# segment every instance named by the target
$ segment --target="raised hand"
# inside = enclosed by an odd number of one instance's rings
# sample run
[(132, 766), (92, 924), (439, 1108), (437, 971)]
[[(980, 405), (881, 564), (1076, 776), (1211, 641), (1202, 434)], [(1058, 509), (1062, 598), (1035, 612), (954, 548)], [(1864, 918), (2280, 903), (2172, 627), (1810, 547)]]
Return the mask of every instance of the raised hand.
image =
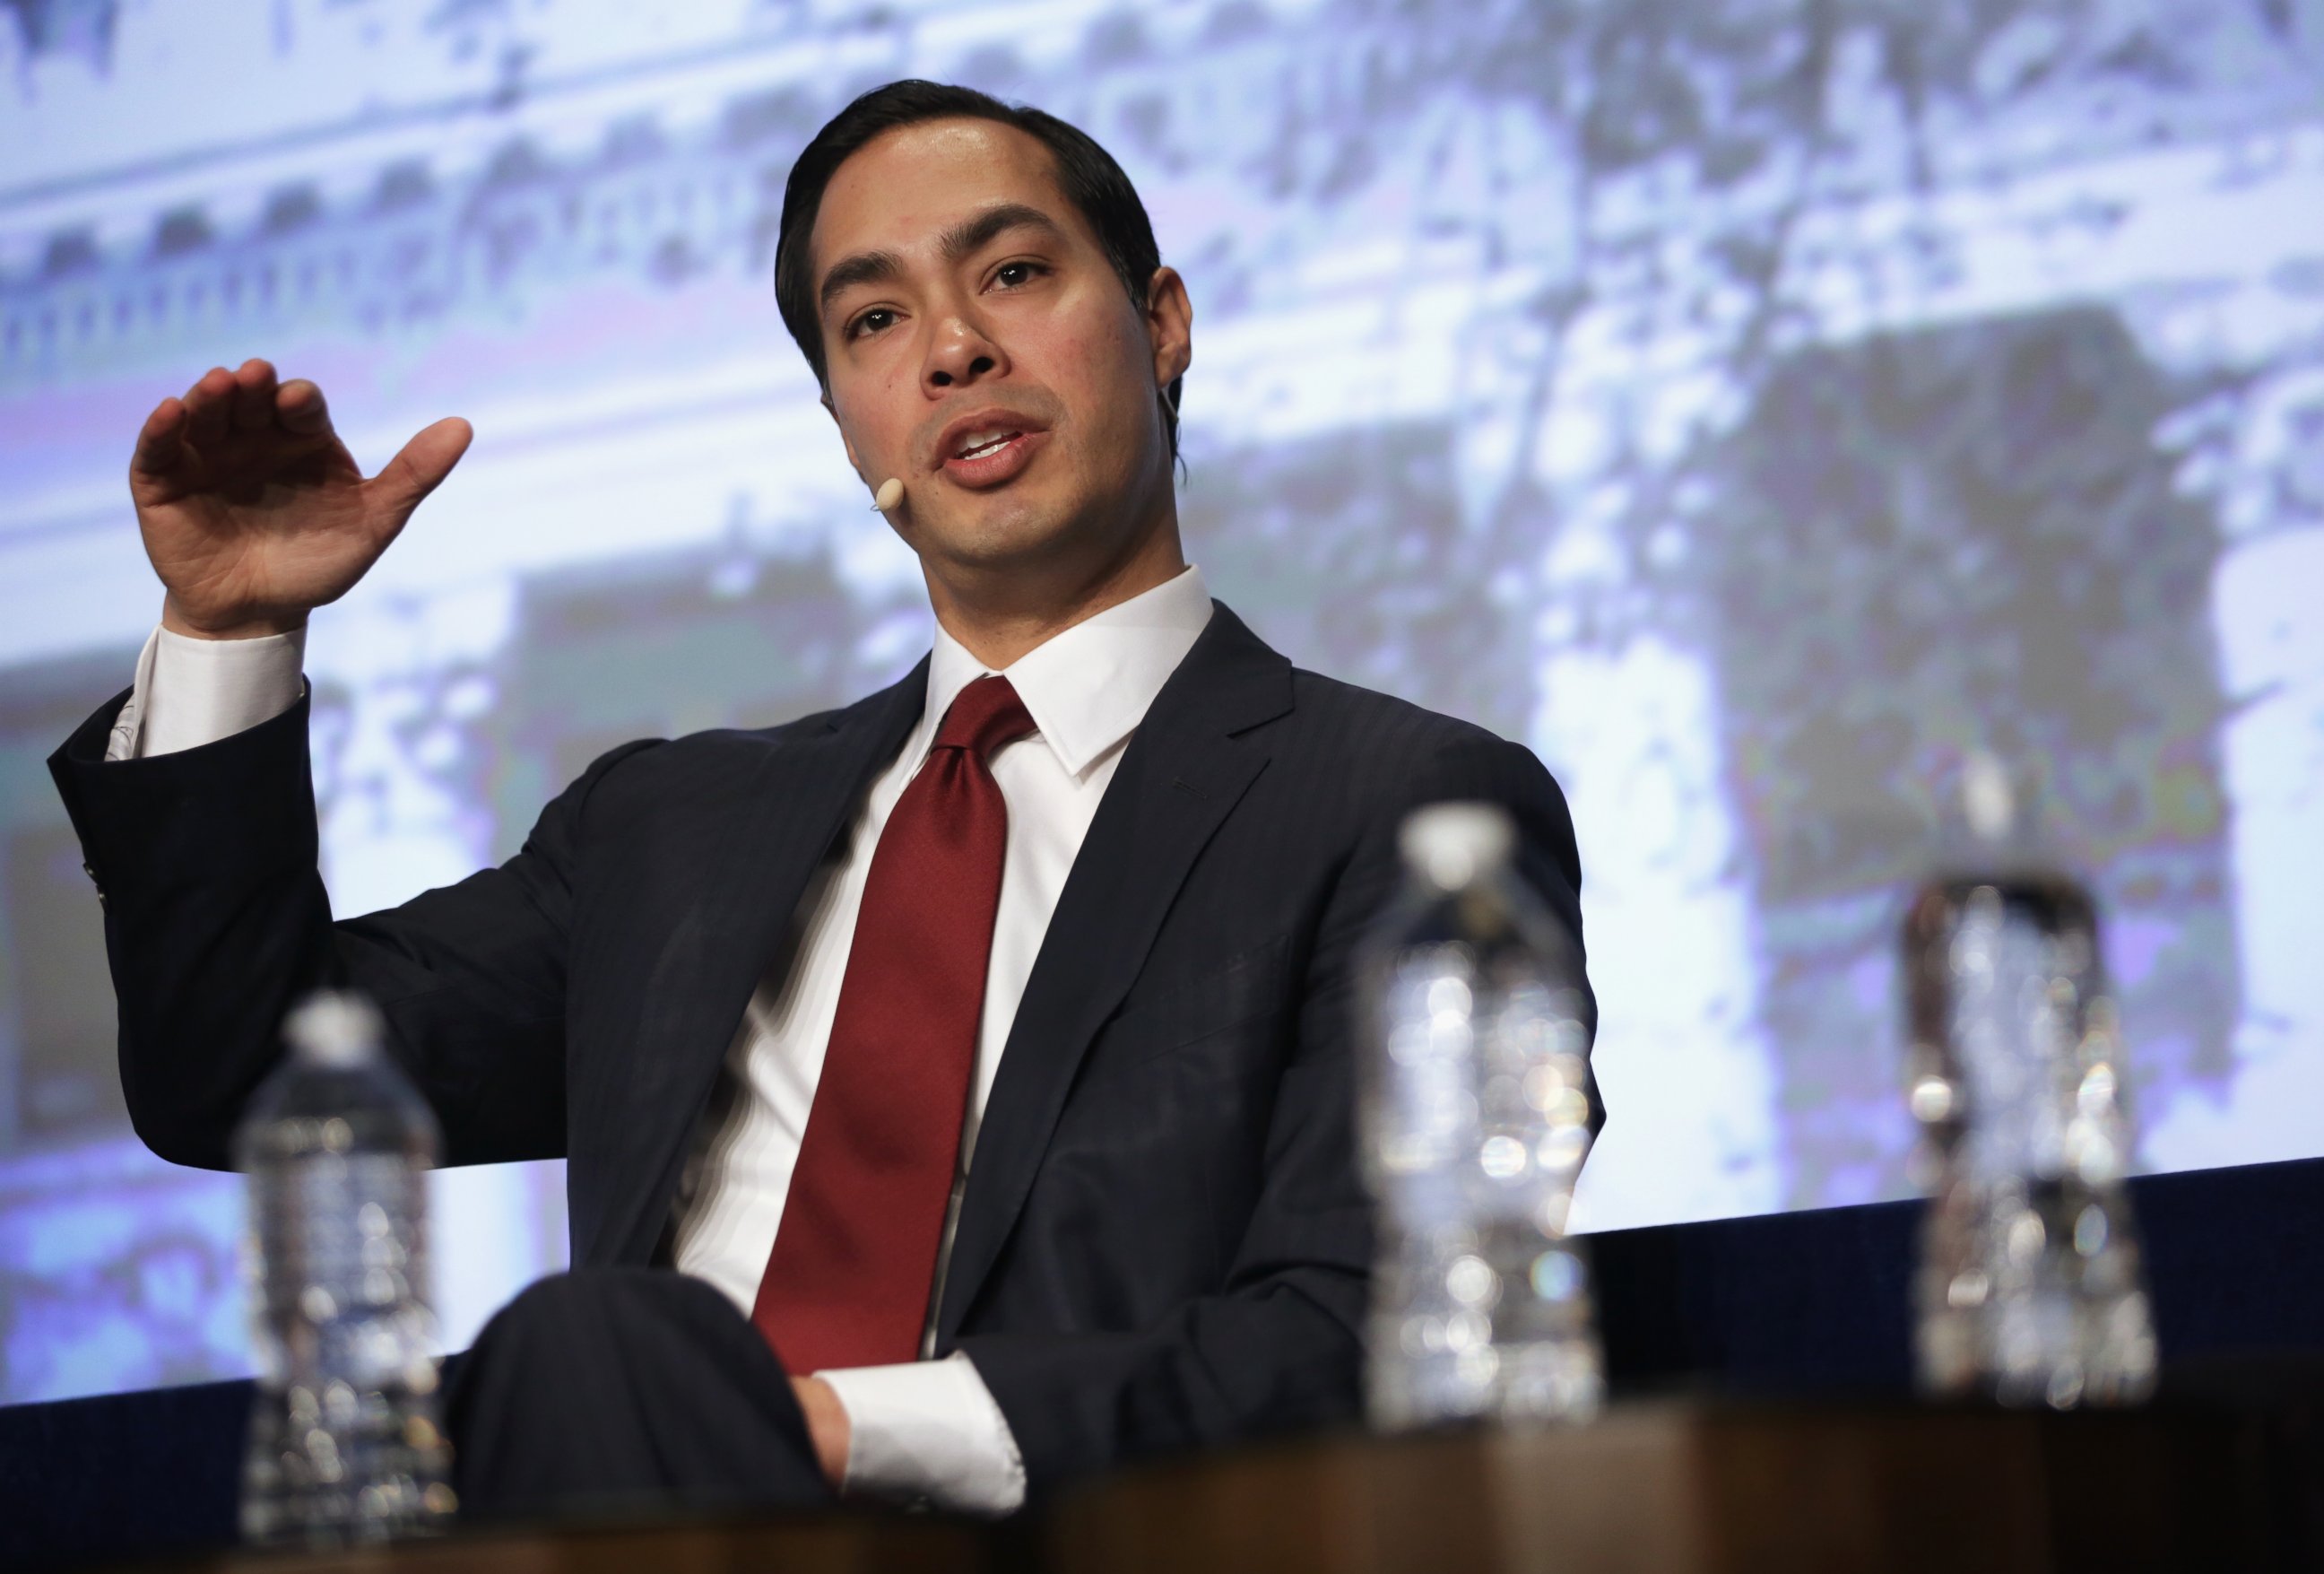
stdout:
[(303, 379), (280, 384), (272, 364), (253, 358), (234, 373), (214, 367), (181, 398), (164, 398), (143, 425), (130, 468), (131, 489), (146, 551), (167, 591), (162, 623), (175, 633), (210, 638), (238, 638), (285, 632), (303, 625), (310, 609), (335, 600), (353, 587), (398, 534), (420, 502), (448, 475), (474, 435), (466, 421), (450, 417), (421, 430), (374, 477), (365, 479), (333, 429), (319, 387)]

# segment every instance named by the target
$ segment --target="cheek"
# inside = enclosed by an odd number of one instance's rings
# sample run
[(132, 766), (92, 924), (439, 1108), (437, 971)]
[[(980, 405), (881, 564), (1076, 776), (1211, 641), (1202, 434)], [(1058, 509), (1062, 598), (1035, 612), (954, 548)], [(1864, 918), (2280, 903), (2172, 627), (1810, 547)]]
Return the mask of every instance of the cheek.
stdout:
[(905, 373), (885, 368), (877, 375), (854, 376), (843, 384), (835, 380), (832, 393), (842, 430), (866, 469), (883, 472), (871, 478), (874, 486), (887, 474), (896, 473), (908, 460), (910, 439), (917, 421), (925, 413), (914, 377)]
[(1150, 345), (1135, 319), (1123, 311), (1107, 310), (1044, 326), (1024, 341), (1038, 368), (1035, 376), (1056, 393), (1088, 436), (1097, 440), (1096, 450), (1085, 456), (1085, 462), (1106, 468), (1129, 461), (1122, 444), (1140, 431), (1147, 417), (1143, 397), (1152, 380)]

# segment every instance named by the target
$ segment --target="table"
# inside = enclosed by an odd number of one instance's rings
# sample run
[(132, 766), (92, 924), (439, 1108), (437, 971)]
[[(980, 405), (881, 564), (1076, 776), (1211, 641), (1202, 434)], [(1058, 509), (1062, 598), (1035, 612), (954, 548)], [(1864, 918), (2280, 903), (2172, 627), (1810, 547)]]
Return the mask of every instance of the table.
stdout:
[[(1609, 1375), (1617, 1395), (1894, 1401), (1910, 1387), (1908, 1283), (1918, 1205), (1882, 1204), (1612, 1232), (1591, 1237)], [(70, 1567), (196, 1551), (231, 1542), (248, 1384), (223, 1383), (0, 1409), (0, 1568)], [(2312, 1373), (2324, 1366), (2324, 1161), (2311, 1160), (2133, 1180), (2167, 1384), (2188, 1392), (2219, 1391), (2220, 1363), (2255, 1358), (2241, 1380), (2226, 1371), (2227, 1397), (2266, 1397), (2273, 1362), (2306, 1356)], [(1005, 1554), (1025, 1567), (1021, 1546)]]
[(2310, 1566), (2324, 1504), (2282, 1513), (2282, 1484), (2324, 1459), (2268, 1438), (2263, 1422), (2223, 1412), (2052, 1415), (1992, 1412), (1669, 1403), (1618, 1407), (1590, 1429), (1387, 1441), (1354, 1440), (1130, 1475), (1056, 1506), (1044, 1531), (1045, 1566), (1059, 1574), (1390, 1574), (1457, 1569), (1466, 1574), (1806, 1574), (1812, 1570), (2024, 1574), (2060, 1569), (2233, 1570)]
[(1517, 1433), (1476, 1430), (1405, 1439), (1329, 1438), (1151, 1467), (1091, 1486), (1004, 1526), (931, 1516), (840, 1514), (762, 1520), (473, 1534), (390, 1550), (320, 1556), (234, 1555), (168, 1566), (186, 1574), (724, 1574), (764, 1568), (791, 1574), (1738, 1574), (1859, 1570), (2044, 1574), (2052, 1570), (2258, 1570), (2314, 1567), (2324, 1548), (2324, 1458), (2258, 1413), (2204, 1407), (2059, 1415), (1976, 1409), (1669, 1401), (1617, 1406), (1592, 1426)]

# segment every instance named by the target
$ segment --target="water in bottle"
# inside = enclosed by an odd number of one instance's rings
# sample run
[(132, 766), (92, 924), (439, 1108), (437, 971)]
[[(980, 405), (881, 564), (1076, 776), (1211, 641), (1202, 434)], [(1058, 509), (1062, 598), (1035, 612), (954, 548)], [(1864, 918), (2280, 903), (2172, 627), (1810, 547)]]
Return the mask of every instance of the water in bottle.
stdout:
[(1375, 1428), (1397, 1430), (1472, 1416), (1517, 1421), (1584, 1419), (1598, 1409), (1603, 1384), (1584, 1251), (1565, 1231), (1572, 1189), (1593, 1131), (1587, 1066), (1592, 1017), (1576, 948), (1511, 867), (1514, 835), (1507, 812), (1489, 804), (1448, 803), (1416, 810), (1401, 830), (1406, 889), (1377, 930), (1364, 955), (1360, 1138), (1379, 1231), (1368, 1344), (1368, 1409)]
[(1964, 773), (1957, 868), (1922, 887), (1904, 922), (1904, 947), (1910, 1038), (1909, 1104), (1923, 1133), (1919, 1158), (1932, 1189), (1915, 1286), (1917, 1366), (1923, 1392), (2059, 1407), (2136, 1402), (2153, 1389), (2156, 1355), (2135, 1226), (2123, 1180), (2133, 1150), (2122, 1033), (2102, 967), (2096, 908), (2089, 891), (2034, 850), (2024, 788), (1991, 757), (1975, 756)]
[(427, 1267), (425, 1172), (434, 1162), (438, 1138), (434, 1118), (385, 1051), (380, 1017), (360, 996), (324, 993), (308, 999), (285, 1023), (290, 1052), (254, 1095), (235, 1139), (235, 1162), (248, 1180), (249, 1227), (245, 1253), (258, 1372), (241, 1505), (244, 1537), (263, 1544), (340, 1545), (425, 1533), (447, 1524), (456, 1506), (447, 1479), (450, 1454), (439, 1430)]

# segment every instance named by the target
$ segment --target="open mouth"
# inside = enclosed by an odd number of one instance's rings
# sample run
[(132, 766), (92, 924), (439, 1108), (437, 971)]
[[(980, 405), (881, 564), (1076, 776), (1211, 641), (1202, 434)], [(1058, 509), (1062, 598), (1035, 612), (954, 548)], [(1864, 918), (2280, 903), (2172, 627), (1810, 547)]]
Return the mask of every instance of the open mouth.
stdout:
[(1019, 430), (972, 433), (965, 436), (955, 450), (954, 458), (973, 461), (997, 454), (1008, 444), (1024, 435)]
[(996, 411), (981, 417), (969, 417), (970, 422), (945, 442), (941, 469), (953, 481), (966, 487), (983, 488), (1001, 485), (1020, 473), (1049, 435), (1040, 427)]

